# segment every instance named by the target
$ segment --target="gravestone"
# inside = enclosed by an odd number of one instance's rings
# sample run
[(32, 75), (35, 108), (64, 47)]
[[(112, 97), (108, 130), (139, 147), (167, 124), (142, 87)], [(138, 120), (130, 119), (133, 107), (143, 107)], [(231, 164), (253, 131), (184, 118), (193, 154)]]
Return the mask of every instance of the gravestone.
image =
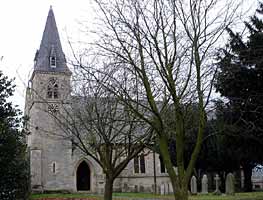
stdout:
[(192, 176), (191, 181), (191, 185), (190, 183), (191, 188), (190, 186), (191, 192), (191, 194), (196, 195), (197, 193), (197, 180), (195, 176)]
[(152, 186), (151, 191), (155, 194), (157, 191), (157, 187), (155, 191), (155, 189), (156, 185), (152, 184)]
[(212, 193), (215, 195), (221, 195), (221, 191), (219, 190), (220, 178), (218, 174), (217, 173), (214, 179), (216, 184), (216, 188), (214, 192)]
[(138, 185), (135, 185), (134, 188), (134, 192), (137, 193), (138, 191)]
[(159, 184), (157, 187), (157, 194), (161, 194), (161, 186)]
[(146, 192), (144, 190), (144, 186), (142, 185), (140, 185), (139, 188), (139, 192), (141, 193)]
[(128, 192), (128, 184), (126, 183), (124, 183), (123, 188), (123, 192)]
[(165, 193), (165, 186), (162, 182), (160, 189), (161, 190), (160, 193), (162, 195), (166, 194)]
[(206, 194), (208, 194), (208, 179), (206, 174), (204, 174), (201, 181), (202, 182), (201, 189), (201, 193)]
[(167, 183), (166, 192), (166, 194), (170, 194), (170, 185), (171, 184)]
[(226, 177), (225, 189), (225, 193), (228, 195), (234, 195), (235, 193), (235, 186), (234, 175), (232, 173), (228, 173)]

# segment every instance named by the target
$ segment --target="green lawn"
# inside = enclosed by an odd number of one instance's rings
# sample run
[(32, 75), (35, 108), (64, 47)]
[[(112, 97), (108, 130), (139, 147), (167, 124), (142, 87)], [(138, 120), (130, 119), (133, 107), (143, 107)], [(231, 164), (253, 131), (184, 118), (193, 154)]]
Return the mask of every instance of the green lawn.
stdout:
[(263, 200), (263, 192), (253, 192), (249, 193), (237, 193), (233, 196), (224, 196), (226, 195), (216, 196), (211, 194), (207, 195), (203, 195), (191, 196), (190, 199), (193, 200)]
[[(263, 192), (254, 192), (250, 193), (238, 193), (234, 196), (227, 196), (221, 195), (223, 196), (216, 196), (211, 194), (207, 195), (202, 195), (190, 196), (190, 200), (263, 200)], [(148, 199), (152, 198), (159, 199), (173, 199), (173, 196), (169, 195), (165, 195), (165, 196), (149, 194), (141, 193), (114, 193), (114, 199), (118, 200), (139, 199)], [(96, 200), (101, 200), (103, 196), (99, 195), (85, 194), (78, 193), (76, 194), (32, 194), (31, 199), (52, 198), (90, 198)]]
[(100, 196), (96, 195), (89, 194), (75, 193), (73, 194), (33, 194), (31, 195), (31, 199), (35, 199), (48, 198), (89, 198), (100, 199)]

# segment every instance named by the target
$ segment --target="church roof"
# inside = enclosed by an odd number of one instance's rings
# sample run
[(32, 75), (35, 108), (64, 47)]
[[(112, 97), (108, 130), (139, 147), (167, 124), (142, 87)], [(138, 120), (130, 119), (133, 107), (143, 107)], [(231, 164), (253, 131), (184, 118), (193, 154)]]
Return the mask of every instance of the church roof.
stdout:
[[(66, 64), (66, 59), (64, 54), (62, 48), (56, 23), (52, 7), (50, 7), (50, 8), (46, 22), (45, 28), (43, 34), (39, 50), (37, 50), (34, 61), (35, 61), (34, 70), (34, 71), (53, 72), (62, 72), (71, 73)], [(51, 65), (50, 60), (51, 56), (55, 57), (56, 65), (56, 67), (51, 67)]]

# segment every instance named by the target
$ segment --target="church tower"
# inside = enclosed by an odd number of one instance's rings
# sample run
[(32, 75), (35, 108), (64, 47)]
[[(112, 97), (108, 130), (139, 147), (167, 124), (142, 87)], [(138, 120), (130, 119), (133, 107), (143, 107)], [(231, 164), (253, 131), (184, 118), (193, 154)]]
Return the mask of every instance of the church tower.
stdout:
[(26, 96), (25, 113), (29, 118), (28, 126), (30, 133), (27, 139), (30, 155), (31, 186), (33, 191), (72, 189), (72, 173), (70, 168), (71, 164), (71, 143), (63, 137), (63, 133), (56, 122), (55, 118), (58, 117), (62, 109), (70, 100), (70, 84), (71, 72), (67, 66), (65, 56), (63, 52), (58, 32), (52, 7), (50, 7), (39, 50), (37, 50), (34, 61), (34, 69), (27, 89)]

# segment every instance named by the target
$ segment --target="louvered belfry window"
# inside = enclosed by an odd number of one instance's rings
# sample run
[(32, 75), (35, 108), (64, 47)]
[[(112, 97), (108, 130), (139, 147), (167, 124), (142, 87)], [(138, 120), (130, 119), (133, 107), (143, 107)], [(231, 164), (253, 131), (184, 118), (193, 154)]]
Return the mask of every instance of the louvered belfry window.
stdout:
[(58, 83), (57, 79), (53, 78), (52, 77), (49, 81), (47, 89), (47, 98), (59, 99), (57, 98), (59, 98)]
[(56, 56), (55, 49), (54, 45), (51, 46), (50, 59), (50, 67), (52, 68), (56, 68)]
[(51, 68), (56, 68), (56, 57), (55, 56), (51, 56), (50, 59), (50, 64)]

